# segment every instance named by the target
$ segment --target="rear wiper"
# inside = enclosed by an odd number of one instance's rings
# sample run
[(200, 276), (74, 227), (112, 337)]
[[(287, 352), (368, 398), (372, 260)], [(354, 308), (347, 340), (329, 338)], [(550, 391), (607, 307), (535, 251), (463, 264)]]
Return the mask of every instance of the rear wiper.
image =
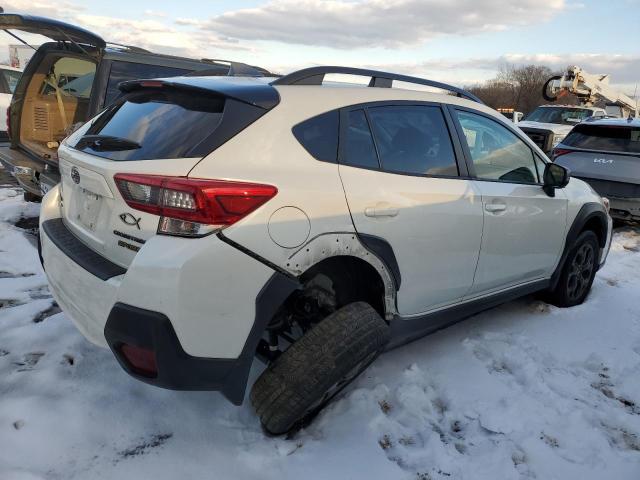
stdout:
[(84, 135), (78, 142), (75, 147), (79, 149), (88, 147), (96, 151), (124, 151), (142, 148), (140, 144), (131, 140), (124, 138), (105, 135)]

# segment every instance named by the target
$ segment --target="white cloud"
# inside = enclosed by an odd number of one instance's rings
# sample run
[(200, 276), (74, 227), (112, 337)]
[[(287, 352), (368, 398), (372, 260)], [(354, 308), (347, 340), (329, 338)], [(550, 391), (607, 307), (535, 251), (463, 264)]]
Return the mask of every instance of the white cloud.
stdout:
[(204, 27), (226, 37), (253, 40), (268, 40), (298, 44), (326, 46), (339, 49), (373, 47), (390, 47), (418, 45), (435, 36), (446, 34), (466, 35), (488, 31), (494, 31), (546, 21), (565, 10), (565, 0), (460, 0), (455, 2), (443, 0), (358, 0), (354, 1), (338, 0), (317, 1), (311, 0), (272, 0), (264, 5), (225, 13), (211, 18)]
[[(6, 13), (22, 13), (53, 18), (76, 25), (98, 34), (107, 41), (141, 47), (157, 52), (199, 58), (211, 55), (211, 51), (252, 51), (251, 46), (246, 46), (235, 39), (225, 39), (198, 29), (179, 29), (168, 22), (163, 12), (148, 9), (141, 19), (120, 18), (93, 14), (78, 4), (68, 1), (52, 1), (4, 0), (3, 5)], [(0, 39), (0, 46), (18, 42), (3, 34), (7, 38)], [(42, 37), (34, 43), (40, 43), (48, 40)], [(26, 34), (18, 34), (22, 37), (33, 38)]]

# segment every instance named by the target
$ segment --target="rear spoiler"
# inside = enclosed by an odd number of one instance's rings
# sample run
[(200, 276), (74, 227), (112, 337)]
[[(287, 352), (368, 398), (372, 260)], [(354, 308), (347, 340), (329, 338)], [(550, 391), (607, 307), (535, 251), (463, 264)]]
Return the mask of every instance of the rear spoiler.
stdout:
[(143, 80), (133, 80), (120, 83), (118, 87), (122, 92), (127, 93), (144, 89), (157, 89), (167, 88), (211, 95), (219, 95), (237, 100), (244, 103), (268, 110), (276, 106), (280, 100), (277, 90), (268, 83), (255, 80), (251, 78), (239, 78), (220, 76), (191, 77), (184, 76), (172, 78)]

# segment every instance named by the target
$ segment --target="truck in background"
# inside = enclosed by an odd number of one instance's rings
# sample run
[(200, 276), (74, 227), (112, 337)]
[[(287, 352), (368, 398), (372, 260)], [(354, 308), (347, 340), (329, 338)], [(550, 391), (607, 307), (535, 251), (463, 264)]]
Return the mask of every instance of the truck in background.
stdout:
[[(570, 133), (575, 125), (587, 119), (607, 118), (612, 116), (625, 117), (638, 117), (638, 101), (610, 86), (610, 75), (590, 74), (579, 67), (575, 66), (569, 68), (565, 74), (549, 78), (543, 87), (543, 96), (545, 100), (553, 102), (562, 97), (571, 94), (579, 99), (581, 105), (544, 105), (538, 107), (517, 125), (547, 154)], [(595, 106), (596, 102), (603, 102), (607, 104), (606, 109)]]

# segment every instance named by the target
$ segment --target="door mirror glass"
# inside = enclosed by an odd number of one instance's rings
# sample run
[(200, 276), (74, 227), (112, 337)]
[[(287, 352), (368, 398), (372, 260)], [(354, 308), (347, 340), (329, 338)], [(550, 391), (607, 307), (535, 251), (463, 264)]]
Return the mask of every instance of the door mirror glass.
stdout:
[(569, 183), (570, 175), (567, 169), (555, 163), (548, 163), (545, 168), (544, 173), (544, 187), (546, 192), (551, 195), (554, 189), (566, 187), (565, 186)]

